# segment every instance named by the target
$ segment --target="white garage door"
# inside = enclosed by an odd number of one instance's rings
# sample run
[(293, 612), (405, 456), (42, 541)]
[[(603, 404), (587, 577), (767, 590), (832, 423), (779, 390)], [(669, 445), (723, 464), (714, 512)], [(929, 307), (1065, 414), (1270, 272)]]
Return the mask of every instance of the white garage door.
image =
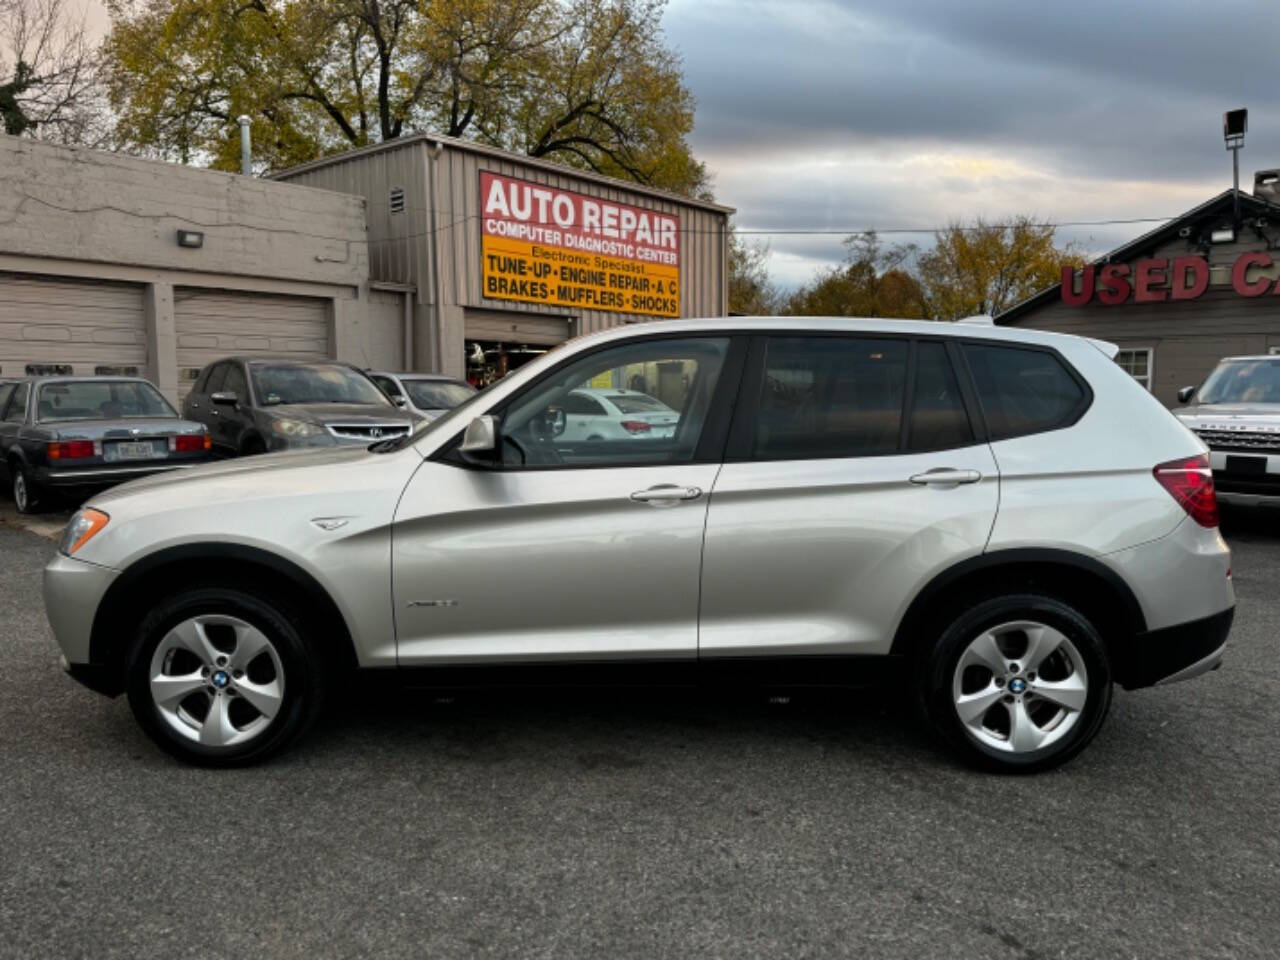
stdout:
[(323, 359), (331, 356), (329, 328), (330, 306), (326, 299), (248, 294), (225, 291), (176, 288), (174, 302), (179, 395), (183, 398), (203, 367), (214, 360), (233, 355), (287, 356), (302, 359)]
[(0, 273), (0, 376), (20, 376), (27, 373), (64, 372), (87, 375), (95, 373), (145, 375), (147, 358), (141, 286), (94, 282), (16, 274)]

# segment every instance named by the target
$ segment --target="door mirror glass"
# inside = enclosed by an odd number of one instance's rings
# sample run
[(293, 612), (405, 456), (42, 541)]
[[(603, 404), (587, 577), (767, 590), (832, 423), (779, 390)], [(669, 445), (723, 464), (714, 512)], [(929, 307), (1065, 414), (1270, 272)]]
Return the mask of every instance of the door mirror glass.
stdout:
[(486, 454), (491, 454), (496, 450), (498, 443), (498, 432), (495, 417), (488, 415), (475, 417), (469, 424), (464, 434), (460, 449), (461, 453), (481, 457)]
[(1196, 388), (1193, 386), (1185, 386), (1178, 390), (1177, 397), (1180, 403), (1187, 403), (1191, 399), (1195, 392)]
[(222, 405), (233, 406), (238, 403), (238, 395), (232, 391), (219, 391), (210, 395), (210, 398), (213, 403)]

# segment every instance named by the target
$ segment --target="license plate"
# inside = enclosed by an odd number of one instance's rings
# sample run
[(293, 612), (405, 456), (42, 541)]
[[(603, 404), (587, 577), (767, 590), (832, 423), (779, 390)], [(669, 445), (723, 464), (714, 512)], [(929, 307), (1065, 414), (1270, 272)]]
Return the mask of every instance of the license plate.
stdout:
[(152, 459), (155, 455), (155, 449), (152, 441), (126, 441), (113, 444), (114, 459), (128, 460)]
[(1265, 457), (1243, 456), (1226, 456), (1226, 472), (1234, 474), (1249, 474), (1258, 475), (1266, 473), (1267, 461)]

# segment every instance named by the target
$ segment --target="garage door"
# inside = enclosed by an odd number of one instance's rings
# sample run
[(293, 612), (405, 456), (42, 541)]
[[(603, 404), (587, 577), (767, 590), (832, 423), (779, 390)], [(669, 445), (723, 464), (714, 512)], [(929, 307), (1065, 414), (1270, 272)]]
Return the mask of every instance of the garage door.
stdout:
[(210, 362), (231, 355), (287, 356), (302, 359), (323, 359), (331, 356), (329, 329), (330, 305), (327, 299), (249, 294), (224, 291), (177, 288), (175, 292), (174, 313), (177, 344), (178, 381), (180, 398), (185, 396), (201, 369)]
[(469, 340), (475, 340), (533, 345), (553, 346), (568, 339), (572, 331), (573, 321), (562, 317), (548, 317), (516, 313), (467, 309), (465, 313), (465, 337)]
[(19, 274), (0, 273), (0, 376), (22, 375), (26, 373), (61, 372), (89, 375), (94, 373), (145, 375), (147, 357), (141, 286), (69, 280)]

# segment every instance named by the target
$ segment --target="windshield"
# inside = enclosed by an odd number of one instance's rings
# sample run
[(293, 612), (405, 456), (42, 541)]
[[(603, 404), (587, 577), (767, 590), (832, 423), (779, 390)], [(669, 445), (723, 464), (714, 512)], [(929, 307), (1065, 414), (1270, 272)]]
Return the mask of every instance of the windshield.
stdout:
[(404, 389), (415, 406), (420, 409), (451, 409), (471, 398), (476, 392), (470, 385), (451, 381), (401, 378)]
[(390, 402), (374, 383), (365, 376), (350, 368), (339, 364), (250, 364), (250, 370), (259, 405), (334, 403), (391, 406)]
[(177, 414), (161, 394), (149, 383), (138, 381), (75, 381), (44, 384), (40, 387), (37, 415), (38, 422), (52, 422), (78, 420), (106, 420), (148, 418), (176, 418)]
[(1204, 404), (1241, 403), (1280, 404), (1280, 361), (1264, 360), (1223, 361), (1210, 375), (1199, 392), (1199, 403)]

